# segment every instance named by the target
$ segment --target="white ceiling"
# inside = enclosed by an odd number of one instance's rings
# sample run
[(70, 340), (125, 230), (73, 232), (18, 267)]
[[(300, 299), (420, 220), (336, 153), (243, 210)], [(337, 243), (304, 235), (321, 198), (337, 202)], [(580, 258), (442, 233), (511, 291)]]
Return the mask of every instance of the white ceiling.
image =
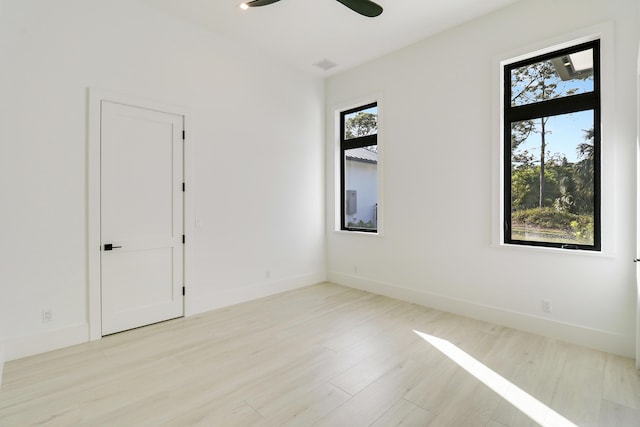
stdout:
[[(253, 46), (298, 68), (318, 76), (329, 76), (416, 42), (443, 30), (513, 3), (518, 0), (376, 0), (385, 10), (378, 18), (368, 18), (357, 14), (334, 0), (283, 0), (268, 6), (241, 10), (238, 5), (244, 0), (137, 0), (147, 5), (201, 26), (214, 33)], [(312, 65), (326, 59), (339, 65), (326, 71)]]

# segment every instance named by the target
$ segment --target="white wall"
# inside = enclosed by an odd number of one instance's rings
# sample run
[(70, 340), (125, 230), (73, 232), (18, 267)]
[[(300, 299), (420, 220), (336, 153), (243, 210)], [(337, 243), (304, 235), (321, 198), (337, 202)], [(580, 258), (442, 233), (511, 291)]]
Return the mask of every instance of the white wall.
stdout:
[[(384, 236), (372, 236), (335, 231), (335, 161), (327, 161), (327, 221), (328, 277), (332, 281), (531, 331), (630, 356), (634, 355), (635, 333), (635, 279), (633, 259), (635, 251), (636, 91), (635, 65), (638, 42), (638, 2), (634, 0), (591, 1), (577, 0), (526, 0), (329, 79), (326, 88), (327, 159), (335, 159), (334, 125), (335, 108), (380, 93), (385, 109), (380, 119), (385, 131), (379, 136), (385, 169), (383, 181)], [(494, 110), (499, 89), (497, 59), (510, 52), (525, 53), (527, 47), (539, 47), (546, 41), (561, 40), (563, 36), (608, 21), (613, 21), (613, 50), (602, 54), (614, 60), (603, 91), (613, 95), (612, 109), (606, 121), (608, 167), (605, 187), (612, 190), (606, 210), (608, 256), (526, 248), (503, 247), (492, 243), (492, 232), (499, 221), (493, 195), (499, 182), (494, 176), (501, 163), (495, 147), (499, 133), (493, 130), (500, 117)], [(541, 298), (552, 300), (553, 313), (541, 313)]]
[[(640, 162), (640, 42), (638, 47), (637, 68), (637, 85), (636, 89), (637, 97), (636, 107), (637, 127), (636, 126), (637, 138), (636, 142), (637, 150), (637, 162)], [(640, 283), (636, 283), (636, 363), (636, 367), (640, 370)], [(638, 242), (640, 242), (640, 227), (636, 226), (636, 254), (634, 258), (638, 260), (639, 253), (638, 248)], [(636, 202), (636, 212), (640, 212), (640, 198), (637, 197)], [(636, 182), (640, 182), (640, 171), (636, 170)], [(639, 277), (640, 273), (638, 264), (636, 264), (636, 277)], [(640, 223), (640, 219), (636, 218), (636, 224)], [(637, 187), (636, 192), (640, 191)], [(639, 7), (640, 5), (640, 1), (638, 1)]]
[[(87, 340), (87, 87), (95, 87), (188, 109), (188, 156), (187, 229), (187, 315), (324, 280), (323, 82), (283, 66), (248, 48), (239, 46), (128, 0), (2, 0), (0, 6), (0, 221), (3, 225), (0, 241), (0, 337), (7, 360)], [(54, 321), (42, 324), (41, 311), (51, 308)]]
[(2, 345), (0, 345), (0, 386), (1, 388), (3, 376), (4, 360), (4, 350), (2, 347)]

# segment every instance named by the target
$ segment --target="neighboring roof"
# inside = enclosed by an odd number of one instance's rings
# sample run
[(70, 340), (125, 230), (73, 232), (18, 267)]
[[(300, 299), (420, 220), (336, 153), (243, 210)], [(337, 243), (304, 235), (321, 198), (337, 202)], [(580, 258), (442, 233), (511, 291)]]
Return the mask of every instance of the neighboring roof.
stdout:
[(359, 161), (371, 163), (377, 163), (377, 153), (362, 147), (360, 148), (350, 149), (346, 151), (346, 158), (349, 160)]

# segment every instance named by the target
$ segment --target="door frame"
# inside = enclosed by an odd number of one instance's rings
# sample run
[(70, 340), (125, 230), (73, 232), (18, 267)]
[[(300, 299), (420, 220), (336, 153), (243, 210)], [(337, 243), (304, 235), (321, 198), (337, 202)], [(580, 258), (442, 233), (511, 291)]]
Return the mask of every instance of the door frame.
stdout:
[[(89, 87), (87, 91), (87, 105), (88, 119), (87, 136), (88, 146), (87, 150), (88, 180), (87, 197), (88, 201), (87, 212), (87, 304), (88, 308), (87, 315), (90, 341), (102, 339), (101, 286), (101, 201), (101, 157), (100, 153), (101, 133), (101, 104), (105, 101), (182, 116), (186, 135), (183, 146), (183, 178), (185, 183), (191, 183), (191, 151), (189, 142), (188, 120), (189, 115), (187, 108), (122, 94), (116, 92)], [(194, 216), (192, 210), (189, 195), (192, 189), (189, 185), (189, 191), (185, 191), (183, 202), (183, 229), (186, 236), (193, 235)], [(188, 247), (185, 244), (183, 254), (183, 282), (186, 289), (189, 278)], [(183, 300), (183, 314), (187, 316), (187, 295)]]

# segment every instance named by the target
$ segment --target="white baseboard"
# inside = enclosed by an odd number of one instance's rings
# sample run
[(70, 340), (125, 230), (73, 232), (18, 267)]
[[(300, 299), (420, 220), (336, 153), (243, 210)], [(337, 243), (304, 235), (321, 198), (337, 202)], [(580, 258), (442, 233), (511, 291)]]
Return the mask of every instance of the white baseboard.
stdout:
[(337, 284), (374, 293), (436, 309), (524, 331), (533, 333), (576, 344), (586, 347), (631, 358), (635, 357), (633, 340), (620, 334), (553, 320), (476, 303), (471, 301), (454, 298), (434, 293), (412, 289), (336, 272), (329, 272), (327, 280)]
[(9, 361), (30, 356), (87, 342), (89, 335), (89, 331), (88, 324), (82, 324), (26, 336), (5, 339), (2, 344), (4, 348), (4, 360)]
[[(323, 273), (319, 273), (213, 293), (207, 296), (188, 299), (185, 314), (188, 316), (308, 286), (328, 280), (334, 283), (370, 292), (456, 314), (558, 339), (564, 341), (607, 352), (633, 358), (634, 354), (634, 344), (629, 337), (618, 334), (502, 309), (428, 292), (416, 290), (335, 272), (329, 272), (328, 276)], [(0, 341), (0, 385), (1, 385), (4, 362), (79, 344), (89, 341), (89, 324), (81, 324), (60, 329), (22, 337), (10, 338)]]
[[(185, 313), (188, 316), (260, 298), (326, 281), (326, 273), (319, 273), (282, 280), (220, 292), (205, 296), (191, 297), (187, 294)], [(89, 324), (82, 324), (27, 336), (5, 338), (0, 343), (0, 385), (2, 380), (1, 375), (4, 361), (9, 361), (75, 345), (89, 341)]]
[(261, 298), (319, 283), (326, 281), (326, 274), (322, 272), (308, 275), (295, 277), (259, 284), (241, 287), (212, 293), (208, 295), (192, 297), (187, 293), (185, 304), (185, 316), (189, 316)]

